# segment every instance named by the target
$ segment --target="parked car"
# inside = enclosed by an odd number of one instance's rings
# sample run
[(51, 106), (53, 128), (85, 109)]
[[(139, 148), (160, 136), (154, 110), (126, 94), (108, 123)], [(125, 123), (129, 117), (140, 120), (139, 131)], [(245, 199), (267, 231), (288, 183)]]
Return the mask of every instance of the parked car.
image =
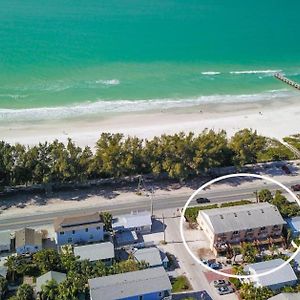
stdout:
[(214, 263), (209, 264), (209, 267), (216, 270), (219, 269), (221, 269), (222, 265), (221, 263), (216, 262)]
[(290, 168), (289, 170), (288, 166), (284, 165), (280, 167), (282, 168), (281, 169), (288, 175), (292, 174), (291, 173)]
[(210, 200), (208, 198), (200, 197), (201, 198), (197, 198), (196, 201), (198, 204), (205, 203), (210, 203)]
[(215, 280), (213, 283), (215, 287), (229, 286), (230, 285), (229, 281), (225, 280)]
[(223, 287), (219, 287), (218, 286), (217, 291), (219, 295), (224, 295), (229, 294), (234, 292), (234, 289), (232, 287), (228, 286), (221, 286)]
[(296, 184), (296, 185), (291, 186), (291, 189), (294, 191), (300, 191), (300, 184)]

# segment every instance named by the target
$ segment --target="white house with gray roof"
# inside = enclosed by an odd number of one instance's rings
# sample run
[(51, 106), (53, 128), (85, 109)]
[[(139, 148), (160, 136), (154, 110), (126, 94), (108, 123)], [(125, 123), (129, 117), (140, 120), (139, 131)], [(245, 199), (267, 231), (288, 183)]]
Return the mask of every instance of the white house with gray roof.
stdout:
[(112, 226), (115, 231), (129, 231), (133, 230), (137, 232), (144, 233), (149, 233), (151, 232), (152, 224), (152, 218), (151, 213), (147, 211), (142, 211), (144, 212), (132, 212), (129, 214), (121, 215), (114, 218), (113, 219)]
[(59, 246), (67, 244), (82, 244), (102, 241), (104, 238), (104, 223), (101, 216), (98, 212), (93, 213), (85, 214), (74, 216), (59, 217), (55, 219), (54, 224), (54, 228), (56, 235), (56, 241)]
[(105, 264), (109, 265), (111, 264), (114, 257), (115, 257), (114, 246), (112, 242), (101, 242), (103, 243), (92, 244), (80, 246), (75, 246), (74, 249), (74, 255), (79, 257), (80, 260), (86, 260), (86, 259), (92, 262), (95, 262), (100, 260), (104, 262)]
[(274, 243), (283, 241), (282, 234), (283, 225), (286, 224), (276, 206), (266, 203), (254, 203), (256, 204), (251, 204), (228, 207), (202, 210), (200, 210), (197, 219), (198, 223), (209, 240), (211, 250), (213, 250), (216, 254), (225, 249), (228, 245), (237, 244), (244, 241), (248, 242), (265, 243), (273, 242)]
[(149, 267), (154, 267), (163, 266), (166, 268), (168, 265), (169, 260), (165, 253), (161, 252), (158, 248), (154, 247), (149, 247), (151, 248), (143, 248), (134, 250), (132, 254), (133, 254), (134, 258), (137, 262), (141, 262), (143, 261), (149, 264)]
[(161, 300), (168, 300), (172, 299), (171, 292), (172, 287), (168, 276), (163, 267), (159, 267), (155, 268), (152, 268), (136, 271), (101, 277), (87, 280), (90, 288), (90, 296), (91, 300), (104, 300), (123, 299), (138, 300), (142, 299)]
[[(265, 276), (255, 277), (248, 280), (253, 283), (255, 287), (259, 288), (260, 287), (267, 287), (275, 291), (280, 289), (285, 286), (293, 286), (297, 284), (297, 277), (293, 269), (289, 263), (279, 270), (269, 274)], [(255, 275), (266, 272), (275, 268), (283, 264), (285, 260), (281, 259), (276, 259), (272, 260), (266, 261), (250, 264), (243, 269), (247, 275)]]

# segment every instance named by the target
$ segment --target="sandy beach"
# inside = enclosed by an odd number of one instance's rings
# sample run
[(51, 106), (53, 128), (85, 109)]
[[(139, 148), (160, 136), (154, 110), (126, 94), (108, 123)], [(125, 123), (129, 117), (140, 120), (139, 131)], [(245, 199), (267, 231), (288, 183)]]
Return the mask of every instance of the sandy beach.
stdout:
[(208, 104), (198, 106), (185, 108), (164, 110), (163, 108), (159, 111), (148, 111), (136, 113), (109, 114), (78, 119), (55, 120), (51, 121), (36, 122), (19, 122), (21, 123), (0, 122), (0, 133), (1, 139), (11, 143), (20, 143), (28, 145), (32, 145), (42, 142), (57, 139), (64, 142), (70, 137), (81, 146), (90, 145), (92, 148), (102, 132), (109, 132), (113, 133), (120, 132), (126, 135), (133, 135), (143, 138), (151, 138), (156, 135), (167, 134), (172, 134), (181, 131), (187, 132), (192, 131), (196, 133), (200, 132), (206, 128), (217, 130), (225, 129), (230, 136), (237, 131), (244, 128), (250, 128), (255, 129), (261, 134), (280, 139), (285, 136), (300, 132), (299, 115), (300, 117), (300, 97), (286, 99), (277, 99), (273, 101), (260, 101), (252, 103)]

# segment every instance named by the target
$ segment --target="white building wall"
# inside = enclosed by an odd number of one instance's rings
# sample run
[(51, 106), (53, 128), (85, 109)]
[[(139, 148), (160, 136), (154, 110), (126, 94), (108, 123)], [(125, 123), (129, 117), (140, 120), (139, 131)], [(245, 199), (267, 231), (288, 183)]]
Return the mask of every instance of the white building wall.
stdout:
[(64, 231), (56, 232), (56, 241), (59, 246), (67, 244), (76, 244), (101, 241), (105, 238), (104, 237), (103, 225), (92, 228), (90, 227), (84, 228), (77, 230), (76, 229), (68, 231)]

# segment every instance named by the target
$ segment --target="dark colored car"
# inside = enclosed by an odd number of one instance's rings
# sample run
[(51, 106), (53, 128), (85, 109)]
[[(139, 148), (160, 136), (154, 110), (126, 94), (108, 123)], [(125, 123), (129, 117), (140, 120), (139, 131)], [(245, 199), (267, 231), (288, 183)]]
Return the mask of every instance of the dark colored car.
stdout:
[(213, 283), (215, 287), (228, 286), (231, 284), (226, 280), (221, 279), (219, 280), (215, 280)]
[(217, 270), (222, 268), (222, 264), (220, 263), (214, 262), (216, 263), (213, 263), (209, 264), (209, 267), (213, 269)]
[(300, 191), (300, 184), (296, 184), (296, 185), (291, 186), (291, 189), (294, 191)]
[(218, 293), (220, 294), (218, 295), (224, 295), (229, 294), (234, 292), (234, 289), (230, 287), (226, 286), (221, 287), (217, 288)]
[(290, 169), (285, 165), (284, 165), (281, 167), (284, 172), (288, 175), (292, 174), (291, 173)]
[(200, 197), (201, 198), (197, 198), (196, 201), (198, 204), (205, 203), (209, 203), (210, 201), (208, 198)]

